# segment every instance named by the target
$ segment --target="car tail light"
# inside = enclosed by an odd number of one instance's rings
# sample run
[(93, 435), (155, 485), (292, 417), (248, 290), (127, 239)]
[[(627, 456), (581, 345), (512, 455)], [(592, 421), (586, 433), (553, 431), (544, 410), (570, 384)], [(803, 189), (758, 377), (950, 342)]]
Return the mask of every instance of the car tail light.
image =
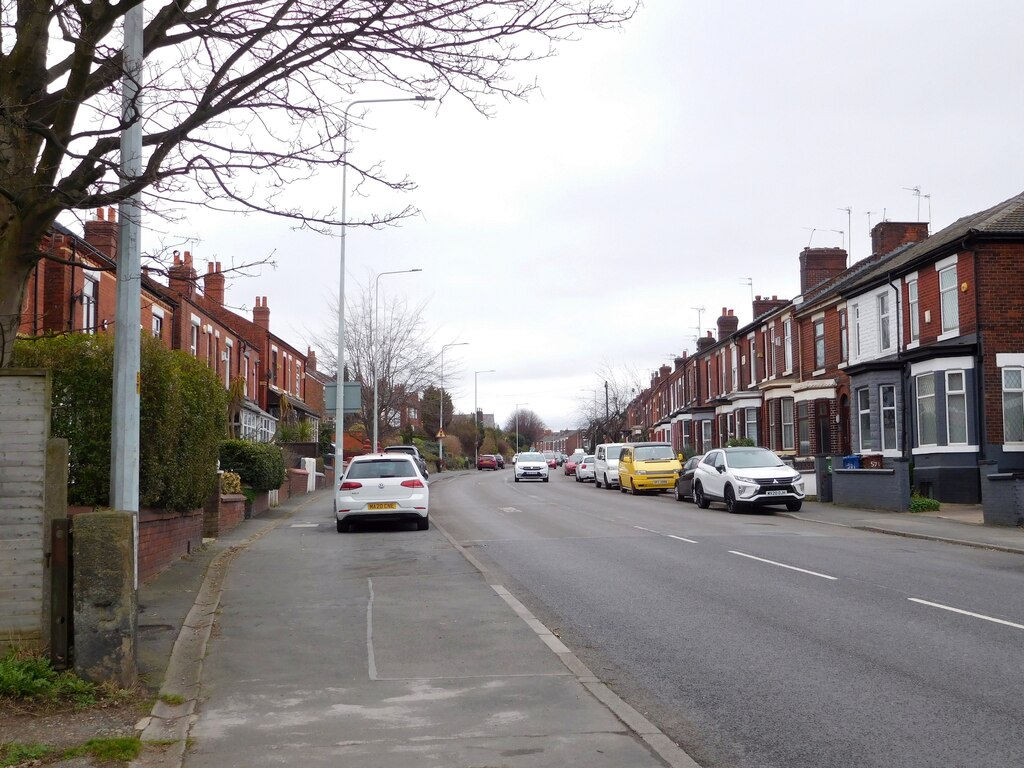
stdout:
[(340, 490), (354, 490), (362, 487), (361, 483), (353, 481), (343, 481), (340, 486)]
[(421, 488), (425, 485), (418, 479), (412, 479), (410, 480), (406, 480), (401, 483), (401, 486), (411, 488)]

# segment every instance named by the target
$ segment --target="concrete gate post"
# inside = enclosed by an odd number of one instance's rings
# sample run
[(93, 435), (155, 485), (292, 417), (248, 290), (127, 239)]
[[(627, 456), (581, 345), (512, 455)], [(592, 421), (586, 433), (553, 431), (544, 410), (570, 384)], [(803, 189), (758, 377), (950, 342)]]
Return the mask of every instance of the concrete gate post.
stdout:
[(94, 682), (112, 682), (124, 688), (136, 683), (137, 595), (134, 579), (135, 571), (133, 548), (133, 513), (116, 511), (99, 511), (76, 515), (72, 522), (73, 584), (74, 670), (81, 678)]

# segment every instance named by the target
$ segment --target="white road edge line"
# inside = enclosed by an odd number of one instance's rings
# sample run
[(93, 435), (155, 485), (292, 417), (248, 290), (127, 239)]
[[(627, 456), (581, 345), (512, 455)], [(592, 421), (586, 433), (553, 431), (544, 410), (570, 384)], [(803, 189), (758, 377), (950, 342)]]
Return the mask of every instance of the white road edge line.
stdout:
[(1024, 625), (956, 608), (937, 603), (915, 598), (906, 598), (909, 600), (916, 603), (972, 617), (1018, 629), (1024, 630)]
[(664, 533), (654, 530), (639, 526), (632, 526), (636, 529), (651, 533), (660, 536), (695, 544), (700, 542), (687, 538), (675, 535)]
[(803, 573), (829, 580), (838, 580), (837, 577), (832, 576), (804, 569), (794, 566), (758, 557), (737, 551), (730, 550), (729, 553), (733, 554), (761, 562)]
[(374, 597), (372, 578), (368, 578), (369, 597), (367, 607), (367, 621), (366, 638), (368, 661), (368, 669), (369, 679), (376, 681), (378, 678), (373, 645), (373, 635), (372, 612)]

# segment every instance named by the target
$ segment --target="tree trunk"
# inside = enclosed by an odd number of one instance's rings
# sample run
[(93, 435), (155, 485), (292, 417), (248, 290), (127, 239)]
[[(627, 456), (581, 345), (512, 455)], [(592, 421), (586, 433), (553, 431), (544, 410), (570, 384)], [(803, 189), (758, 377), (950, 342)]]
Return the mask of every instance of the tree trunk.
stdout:
[(27, 284), (33, 268), (39, 259), (38, 240), (33, 240), (30, 246), (26, 248), (23, 230), (15, 223), (18, 219), (9, 219), (5, 227), (0, 228), (0, 367), (10, 367), (13, 353), (13, 345), (19, 329)]

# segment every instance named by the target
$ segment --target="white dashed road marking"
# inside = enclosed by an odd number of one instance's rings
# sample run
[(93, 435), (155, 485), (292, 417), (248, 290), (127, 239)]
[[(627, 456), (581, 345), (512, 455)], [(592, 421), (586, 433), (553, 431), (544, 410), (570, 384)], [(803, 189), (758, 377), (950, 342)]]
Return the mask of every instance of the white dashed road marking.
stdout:
[(907, 598), (912, 602), (956, 613), (1015, 628), (1024, 630), (1024, 625), (968, 611), (955, 608), (941, 604), (927, 601), (915, 598)]
[(651, 533), (660, 536), (695, 544), (700, 542), (687, 538), (675, 535), (665, 533), (639, 526), (632, 526), (636, 529)]
[(774, 561), (735, 551), (730, 550), (729, 553), (772, 565), (803, 573), (829, 580), (839, 580), (835, 577)]

